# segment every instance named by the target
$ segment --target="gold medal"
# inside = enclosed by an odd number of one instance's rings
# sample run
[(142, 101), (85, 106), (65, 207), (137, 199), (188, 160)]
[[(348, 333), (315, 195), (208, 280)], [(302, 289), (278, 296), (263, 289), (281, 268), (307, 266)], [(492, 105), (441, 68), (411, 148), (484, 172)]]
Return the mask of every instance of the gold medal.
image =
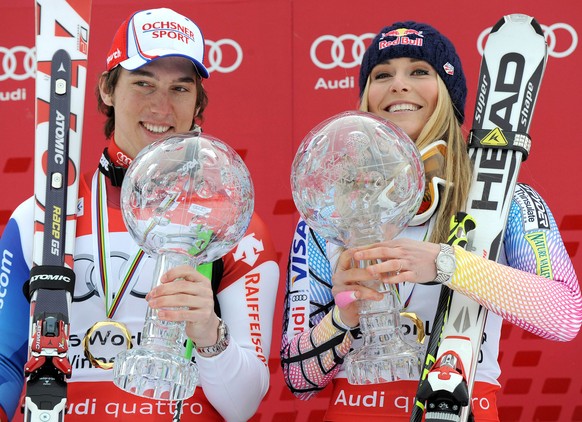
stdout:
[(417, 329), (417, 342), (421, 344), (423, 344), (425, 339), (425, 335), (424, 326), (422, 322), (415, 313), (411, 312), (400, 312), (400, 315), (403, 317), (409, 318), (415, 325)]
[(115, 358), (119, 352), (133, 348), (131, 334), (126, 325), (111, 319), (119, 307), (124, 294), (131, 288), (131, 280), (137, 281), (137, 277), (133, 277), (137, 271), (140, 263), (145, 255), (143, 251), (136, 246), (134, 254), (128, 257), (127, 265), (124, 271), (116, 293), (112, 294), (112, 287), (110, 282), (113, 278), (110, 274), (112, 267), (109, 239), (109, 226), (105, 177), (98, 169), (93, 177), (92, 190), (93, 194), (92, 208), (93, 222), (92, 226), (93, 240), (93, 247), (95, 258), (95, 273), (98, 281), (97, 286), (101, 288), (99, 295), (104, 298), (107, 321), (98, 322), (91, 326), (87, 331), (83, 339), (82, 344), (85, 356), (94, 367), (107, 370), (113, 368)]
[[(87, 331), (83, 339), (82, 343), (85, 356), (94, 367), (106, 370), (112, 369), (114, 364), (112, 359), (109, 360), (101, 356), (96, 358), (95, 354), (101, 354), (104, 349), (120, 348), (124, 345), (124, 349), (128, 350), (133, 347), (131, 335), (125, 324), (110, 320), (98, 322), (92, 325)], [(96, 344), (99, 351), (91, 350), (96, 348)], [(117, 356), (117, 351), (112, 357)]]

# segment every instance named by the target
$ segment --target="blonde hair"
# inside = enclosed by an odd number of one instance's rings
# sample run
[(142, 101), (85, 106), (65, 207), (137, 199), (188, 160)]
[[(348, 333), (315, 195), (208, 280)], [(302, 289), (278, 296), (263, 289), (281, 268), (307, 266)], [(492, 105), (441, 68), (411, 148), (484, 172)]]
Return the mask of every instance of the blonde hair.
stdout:
[[(467, 147), (460, 123), (455, 116), (454, 107), (445, 84), (439, 76), (437, 80), (437, 104), (433, 113), (415, 141), (416, 146), (420, 150), (436, 140), (444, 140), (447, 144), (447, 149), (444, 168), (444, 177), (447, 182), (446, 186), (441, 194), (438, 209), (436, 223), (430, 237), (429, 241), (436, 243), (443, 243), (447, 241), (450, 228), (450, 218), (458, 212), (465, 209), (472, 176), (472, 165), (467, 151)], [(369, 111), (368, 102), (368, 95), (370, 83), (369, 75), (362, 95), (359, 110), (364, 111)]]

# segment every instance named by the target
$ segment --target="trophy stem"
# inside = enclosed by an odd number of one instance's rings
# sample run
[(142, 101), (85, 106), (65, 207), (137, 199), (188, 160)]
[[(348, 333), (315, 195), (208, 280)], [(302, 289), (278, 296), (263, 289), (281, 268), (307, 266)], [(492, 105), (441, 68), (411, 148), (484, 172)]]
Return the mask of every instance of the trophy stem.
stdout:
[[(186, 339), (185, 332), (185, 322), (178, 322), (164, 321), (159, 319), (157, 309), (153, 309), (148, 306), (146, 313), (146, 317), (142, 335), (142, 346), (149, 349), (163, 351), (177, 355), (184, 355), (184, 343)], [(160, 276), (173, 266), (171, 261), (166, 255), (162, 254), (157, 257), (156, 266), (154, 273), (154, 283), (152, 288), (160, 285)]]
[[(375, 384), (408, 379), (418, 379), (420, 375), (422, 352), (420, 345), (408, 343), (404, 338), (401, 331), (399, 299), (392, 285), (386, 285), (378, 280), (366, 283), (367, 287), (375, 288), (383, 294), (384, 298), (380, 301), (362, 300), (359, 305), (360, 327), (364, 343), (360, 348), (352, 351), (346, 356), (346, 371), (349, 383), (356, 385)], [(371, 263), (365, 261), (359, 261), (359, 267), (365, 267)]]
[[(184, 357), (186, 336), (185, 331), (185, 322), (179, 322), (163, 321), (158, 318), (158, 310), (147, 307), (145, 324), (143, 328), (141, 345), (136, 348), (122, 352), (115, 358), (113, 381), (120, 388), (135, 395), (162, 400), (183, 400), (193, 396), (198, 380), (198, 373), (196, 365)], [(159, 285), (161, 275), (177, 264), (171, 257), (165, 254), (159, 254), (157, 258), (152, 287)]]

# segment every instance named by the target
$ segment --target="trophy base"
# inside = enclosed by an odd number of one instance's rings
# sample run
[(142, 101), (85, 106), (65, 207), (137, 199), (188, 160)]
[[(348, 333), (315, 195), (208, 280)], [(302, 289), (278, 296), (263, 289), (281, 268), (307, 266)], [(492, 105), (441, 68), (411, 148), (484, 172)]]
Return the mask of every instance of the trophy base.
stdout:
[(174, 355), (167, 352), (142, 348), (138, 348), (125, 351), (117, 355), (113, 369), (113, 381), (115, 385), (125, 391), (138, 396), (160, 400), (167, 400), (171, 401), (184, 400), (193, 396), (198, 380), (198, 371), (196, 365), (183, 357)]
[[(401, 380), (419, 379), (421, 368), (421, 362), (419, 350), (414, 348), (402, 347), (397, 351), (390, 347), (383, 345), (370, 345), (349, 353), (346, 357), (346, 371), (348, 382), (354, 385), (360, 385), (377, 384)], [(408, 346), (404, 344), (400, 346)]]

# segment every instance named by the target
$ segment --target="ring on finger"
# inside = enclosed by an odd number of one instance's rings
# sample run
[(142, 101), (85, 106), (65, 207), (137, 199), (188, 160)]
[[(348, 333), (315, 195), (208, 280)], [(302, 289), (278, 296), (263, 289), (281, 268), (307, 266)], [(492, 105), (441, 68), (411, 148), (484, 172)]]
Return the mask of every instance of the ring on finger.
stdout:
[(395, 275), (399, 275), (402, 269), (402, 264), (401, 260), (398, 260), (399, 266), (397, 270), (395, 271)]

